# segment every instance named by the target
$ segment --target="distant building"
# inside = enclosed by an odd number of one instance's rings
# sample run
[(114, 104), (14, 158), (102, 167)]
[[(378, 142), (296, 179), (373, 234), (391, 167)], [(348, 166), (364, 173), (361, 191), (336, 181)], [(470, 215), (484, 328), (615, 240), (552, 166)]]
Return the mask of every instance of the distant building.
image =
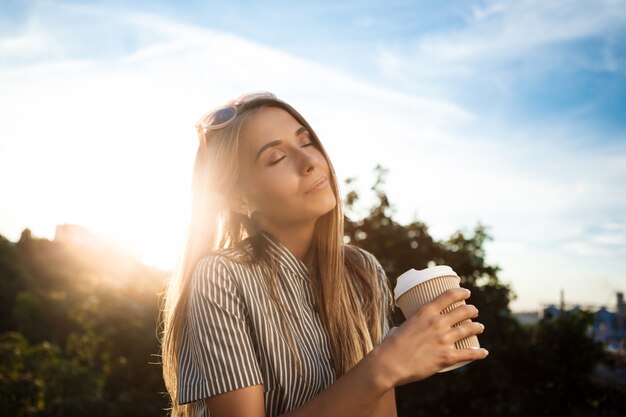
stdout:
[(108, 237), (97, 234), (82, 226), (73, 224), (62, 224), (56, 226), (55, 233), (53, 240), (57, 242), (61, 242), (67, 244), (92, 250), (104, 254), (113, 254), (120, 257), (130, 259), (139, 257), (131, 249), (123, 246), (119, 243)]
[(548, 307), (544, 308), (543, 313), (543, 317), (558, 317), (561, 313), (562, 309), (554, 305), (549, 305)]
[(618, 291), (617, 296), (616, 312), (609, 311), (603, 306), (596, 312), (594, 322), (591, 330), (591, 334), (595, 340), (602, 342), (606, 345), (608, 350), (617, 352), (624, 349), (626, 337), (626, 306), (624, 302), (624, 294)]
[(64, 224), (62, 225), (57, 225), (55, 231), (54, 241), (61, 242), (65, 242), (76, 246), (91, 247), (101, 247), (103, 240), (103, 238), (97, 236), (86, 228), (82, 226), (71, 224)]
[[(589, 335), (599, 342), (603, 343), (609, 351), (617, 352), (624, 351), (626, 343), (626, 306), (624, 302), (624, 294), (618, 291), (617, 298), (616, 308), (614, 312), (608, 310), (605, 306), (601, 306), (594, 314), (594, 321), (589, 331)], [(557, 317), (564, 312), (571, 313), (582, 310), (579, 304), (569, 309), (566, 309), (562, 293), (560, 307), (553, 304), (546, 306), (543, 310), (543, 317)], [(595, 308), (585, 307), (586, 310), (593, 311)]]
[(539, 318), (539, 313), (536, 311), (527, 311), (523, 312), (518, 312), (514, 313), (515, 318), (517, 319), (520, 324), (525, 325), (532, 325), (538, 322)]
[(141, 262), (139, 257), (130, 250), (120, 245), (110, 238), (99, 235), (82, 226), (71, 224), (57, 225), (55, 232), (54, 241), (73, 247), (81, 257), (90, 259), (93, 267), (97, 269), (101, 277), (108, 279), (111, 283), (119, 283), (124, 281), (120, 277), (127, 277), (137, 269), (137, 265)]

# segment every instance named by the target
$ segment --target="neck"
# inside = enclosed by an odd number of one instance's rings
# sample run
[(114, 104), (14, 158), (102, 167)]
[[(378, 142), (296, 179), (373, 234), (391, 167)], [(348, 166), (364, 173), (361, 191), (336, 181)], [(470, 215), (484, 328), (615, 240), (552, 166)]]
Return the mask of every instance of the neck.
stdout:
[(267, 231), (277, 238), (294, 256), (308, 265), (311, 260), (311, 250), (315, 224), (316, 223), (312, 222), (306, 224), (288, 227), (281, 227), (279, 228), (267, 226), (262, 228)]

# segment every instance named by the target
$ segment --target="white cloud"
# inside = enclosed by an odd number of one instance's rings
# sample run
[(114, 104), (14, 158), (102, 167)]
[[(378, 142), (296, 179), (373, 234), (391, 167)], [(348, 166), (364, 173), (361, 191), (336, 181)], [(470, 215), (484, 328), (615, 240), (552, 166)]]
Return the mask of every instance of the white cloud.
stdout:
[(46, 38), (37, 33), (30, 33), (26, 35), (11, 36), (0, 39), (0, 51), (4, 54), (31, 54), (41, 52), (50, 47), (50, 44)]
[(475, 20), (482, 20), (502, 13), (506, 10), (507, 4), (504, 2), (493, 2), (487, 4), (483, 7), (476, 6), (472, 8), (472, 15)]
[[(623, 70), (613, 51), (618, 47), (613, 40), (614, 33), (622, 31), (626, 23), (626, 0), (583, 1), (506, 0), (489, 2), (483, 7), (474, 7), (466, 18), (464, 27), (427, 34), (418, 39), (411, 50), (393, 51), (382, 47), (379, 52), (379, 62), (383, 71), (388, 71), (389, 63), (394, 63), (393, 69), (398, 73), (442, 78), (474, 74), (482, 69), (520, 61), (533, 62), (535, 71), (540, 71), (544, 66), (554, 65), (555, 61), (566, 60), (572, 65), (612, 72)], [(604, 38), (603, 60), (581, 60), (577, 57), (569, 57), (549, 48), (555, 44), (593, 37)]]
[(4, 61), (8, 63), (12, 60), (17, 60), (26, 59), (34, 57), (51, 57), (59, 54), (63, 47), (59, 44), (44, 31), (40, 28), (45, 24), (39, 16), (31, 15), (26, 20), (21, 29), (4, 36), (0, 37), (0, 57), (2, 57), (0, 64)]

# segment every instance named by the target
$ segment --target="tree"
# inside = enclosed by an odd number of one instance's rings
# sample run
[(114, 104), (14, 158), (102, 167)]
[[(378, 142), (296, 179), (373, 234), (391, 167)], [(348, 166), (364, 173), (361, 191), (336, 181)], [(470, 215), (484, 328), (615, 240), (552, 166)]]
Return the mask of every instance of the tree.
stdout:
[(60, 347), (45, 341), (32, 346), (19, 332), (6, 332), (0, 335), (0, 410), (2, 415), (19, 417), (24, 416), (53, 416), (57, 417), (90, 415), (97, 416), (104, 416), (108, 407), (99, 393), (94, 376), (86, 369), (63, 357)]
[(0, 415), (23, 416), (153, 416), (162, 415), (167, 403), (161, 394), (164, 390), (160, 367), (154, 363), (154, 356), (159, 349), (156, 331), (158, 293), (161, 289), (165, 273), (138, 264), (120, 269), (121, 262), (109, 253), (105, 255), (87, 248), (76, 248), (59, 242), (33, 238), (27, 228), (17, 244), (12, 244), (0, 235), (0, 272), (1, 298), (11, 309), (5, 308), (4, 327), (0, 333)]
[(592, 382), (592, 375), (597, 364), (607, 359), (602, 345), (587, 336), (587, 331), (593, 322), (593, 314), (583, 310), (574, 310), (560, 314), (558, 317), (545, 316), (533, 330), (530, 335), (530, 345), (525, 358), (526, 363), (533, 363), (520, 374), (521, 379), (529, 389), (529, 394), (524, 405), (527, 411), (535, 410), (535, 415), (542, 416), (566, 415), (571, 416), (588, 416), (596, 410), (601, 393), (597, 386)]
[(5, 237), (0, 235), (0, 332), (16, 328), (12, 312), (14, 308), (15, 297), (17, 293), (25, 289), (25, 285), (24, 272), (20, 264), (17, 260), (18, 255), (17, 250), (12, 243), (8, 241)]

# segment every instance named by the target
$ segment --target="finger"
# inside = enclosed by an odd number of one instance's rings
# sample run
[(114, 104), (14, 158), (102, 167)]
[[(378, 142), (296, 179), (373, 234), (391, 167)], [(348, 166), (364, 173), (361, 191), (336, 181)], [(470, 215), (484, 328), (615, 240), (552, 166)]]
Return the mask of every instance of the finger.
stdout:
[(442, 311), (447, 307), (456, 302), (461, 301), (467, 299), (470, 295), (470, 291), (464, 288), (458, 287), (456, 288), (448, 289), (434, 299), (429, 303), (432, 307), (430, 308), (436, 309), (439, 314)]
[(478, 360), (486, 358), (490, 354), (487, 350), (483, 348), (471, 348), (467, 349), (455, 349), (455, 353), (452, 355), (455, 359), (455, 363), (466, 361)]
[(482, 348), (471, 348), (467, 349), (451, 349), (444, 354), (443, 366), (451, 366), (461, 362), (473, 361), (483, 359), (487, 357), (489, 353), (486, 349)]
[(467, 322), (452, 328), (446, 333), (445, 338), (446, 342), (453, 343), (457, 341), (473, 335), (483, 334), (485, 326), (478, 322)]
[(473, 305), (462, 304), (455, 308), (451, 311), (442, 315), (442, 320), (450, 326), (452, 326), (465, 320), (477, 317), (478, 315), (478, 309)]

